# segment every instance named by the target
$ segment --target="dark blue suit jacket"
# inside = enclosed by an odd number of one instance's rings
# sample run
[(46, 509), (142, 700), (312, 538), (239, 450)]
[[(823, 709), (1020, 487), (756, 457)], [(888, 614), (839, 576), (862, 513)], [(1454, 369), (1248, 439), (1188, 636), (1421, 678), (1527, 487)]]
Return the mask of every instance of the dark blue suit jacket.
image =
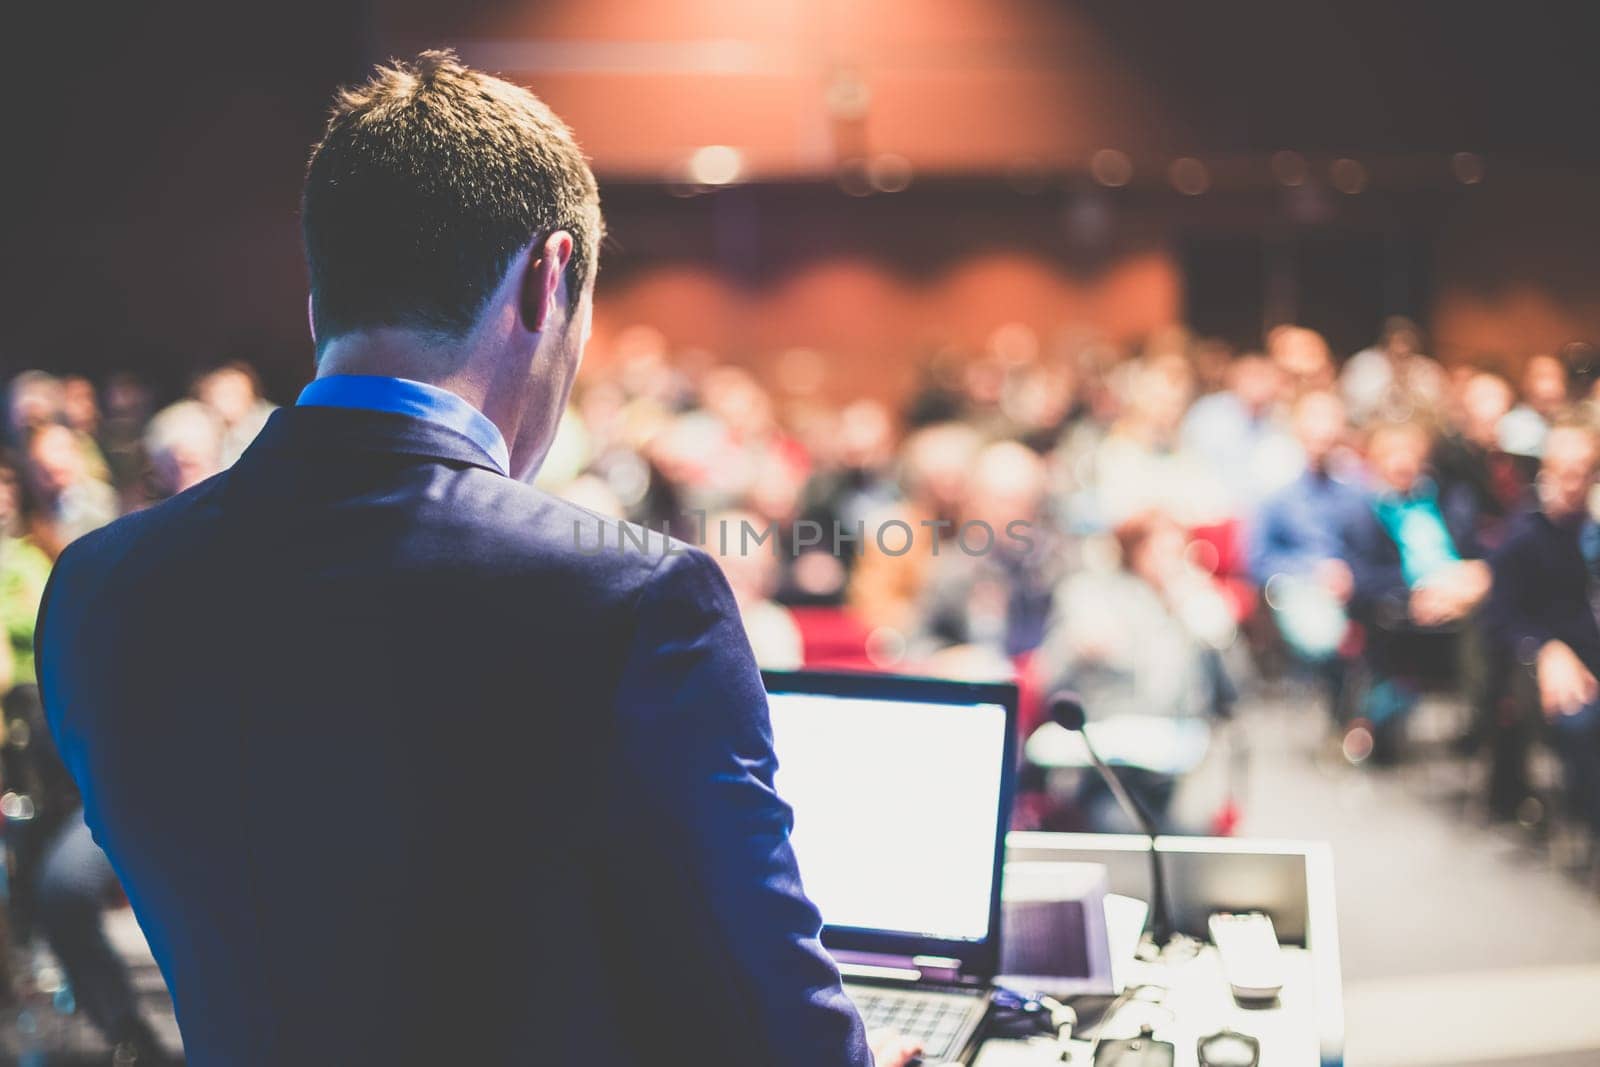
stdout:
[(88, 822), (116, 866), (173, 994), (192, 1065), (426, 1064), (870, 1064), (860, 1023), (818, 941), (819, 916), (802, 891), (789, 841), (791, 812), (772, 790), (774, 762), (764, 691), (726, 583), (710, 557), (652, 536), (649, 551), (616, 551), (615, 525), (598, 555), (594, 516), (500, 475), (469, 439), (417, 418), (345, 409), (283, 409), (234, 468), (199, 487), (75, 542), (58, 563), (40, 619), (40, 683), (58, 745), (83, 791)]
[(1513, 654), (1520, 663), (1533, 664), (1546, 641), (1559, 640), (1568, 645), (1590, 671), (1600, 675), (1600, 630), (1590, 598), (1594, 582), (1591, 562), (1584, 553), (1584, 523), (1553, 523), (1541, 511), (1529, 509), (1512, 518), (1507, 538), (1490, 559), (1494, 578), (1485, 614), (1489, 634), (1505, 653)]

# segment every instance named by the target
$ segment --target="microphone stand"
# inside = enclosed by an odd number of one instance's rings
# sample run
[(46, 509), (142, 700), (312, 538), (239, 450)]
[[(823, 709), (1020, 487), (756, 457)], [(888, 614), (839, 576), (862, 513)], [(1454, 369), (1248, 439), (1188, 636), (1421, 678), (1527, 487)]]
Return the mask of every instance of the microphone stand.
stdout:
[(1086, 714), (1080, 697), (1075, 693), (1063, 691), (1050, 698), (1049, 709), (1051, 719), (1064, 728), (1080, 735), (1092, 764), (1122, 809), (1138, 826), (1148, 841), (1151, 890), (1151, 937), (1158, 949), (1164, 949), (1173, 938), (1176, 928), (1172, 913), (1162, 860), (1156, 844), (1158, 828), (1146, 809), (1126, 788), (1112, 767), (1103, 760), (1094, 748), (1086, 730)]

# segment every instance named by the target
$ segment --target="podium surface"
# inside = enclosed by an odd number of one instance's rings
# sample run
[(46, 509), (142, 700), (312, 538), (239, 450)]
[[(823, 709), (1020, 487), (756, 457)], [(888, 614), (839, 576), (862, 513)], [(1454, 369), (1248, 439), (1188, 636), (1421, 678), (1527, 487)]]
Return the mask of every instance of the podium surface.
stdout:
[[(1343, 1064), (1344, 1026), (1340, 963), (1331, 851), (1322, 843), (1198, 837), (1161, 837), (1156, 839), (1177, 930), (1204, 943), (1208, 939), (1207, 920), (1215, 912), (1263, 911), (1272, 918), (1281, 946), (1285, 986), (1278, 1000), (1264, 1007), (1242, 1006), (1231, 996), (1216, 949), (1208, 944), (1191, 957), (1175, 961), (1136, 961), (1128, 976), (1130, 985), (1150, 985), (1157, 995), (1148, 1001), (1138, 997), (1106, 1020), (1106, 1037), (1135, 1036), (1141, 1024), (1153, 1026), (1156, 1039), (1174, 1043), (1177, 1067), (1197, 1064), (1196, 1041), (1227, 1028), (1259, 1039), (1262, 1067), (1313, 1067)], [(1009, 862), (1095, 863), (1106, 866), (1109, 892), (1147, 900), (1151, 898), (1148, 839), (1135, 835), (1018, 832), (1008, 835)], [(977, 1067), (1021, 1067), (1065, 1063), (1089, 1067), (1090, 1041), (1075, 1041), (1067, 1061), (1055, 1040), (990, 1039), (974, 1061)]]

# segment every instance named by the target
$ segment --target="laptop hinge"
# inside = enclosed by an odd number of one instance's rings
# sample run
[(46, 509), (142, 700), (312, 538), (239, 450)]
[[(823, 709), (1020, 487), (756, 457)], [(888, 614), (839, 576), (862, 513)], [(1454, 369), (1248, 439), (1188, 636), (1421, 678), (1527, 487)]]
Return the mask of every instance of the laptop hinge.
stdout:
[(959, 983), (962, 977), (960, 960), (951, 958), (928, 956), (913, 956), (913, 963), (919, 970), (922, 980), (944, 983)]
[(847, 952), (834, 952), (835, 960), (842, 976), (854, 978), (951, 984), (961, 982), (961, 962), (957, 959), (933, 956), (902, 956), (886, 954)]

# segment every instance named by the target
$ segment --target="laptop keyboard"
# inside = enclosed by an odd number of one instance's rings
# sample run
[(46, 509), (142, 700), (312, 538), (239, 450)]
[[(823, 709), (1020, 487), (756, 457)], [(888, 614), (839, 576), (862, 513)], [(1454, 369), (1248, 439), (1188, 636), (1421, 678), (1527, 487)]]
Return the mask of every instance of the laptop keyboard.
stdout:
[(955, 1042), (964, 1041), (987, 1007), (982, 997), (958, 993), (926, 991), (846, 984), (845, 990), (856, 1006), (868, 1030), (884, 1029), (893, 1031), (920, 1044), (924, 1062), (935, 1062), (952, 1057), (963, 1050)]

